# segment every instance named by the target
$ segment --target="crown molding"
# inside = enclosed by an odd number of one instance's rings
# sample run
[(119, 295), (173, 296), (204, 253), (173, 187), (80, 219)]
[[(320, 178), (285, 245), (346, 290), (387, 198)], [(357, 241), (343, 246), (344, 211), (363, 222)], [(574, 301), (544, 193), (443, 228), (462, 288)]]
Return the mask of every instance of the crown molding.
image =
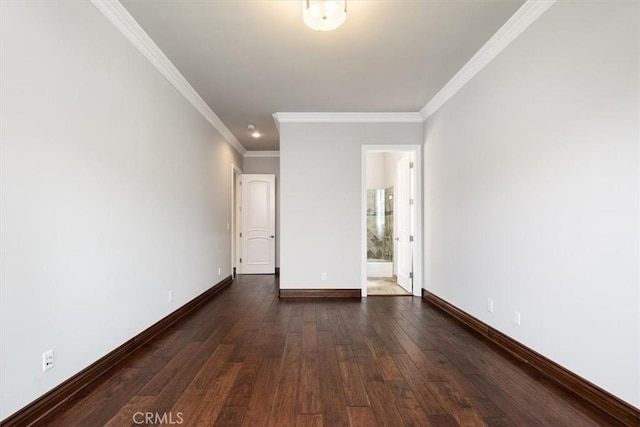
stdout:
[[(420, 123), (434, 113), (497, 56), (548, 9), (558, 0), (527, 0), (513, 15), (419, 112), (344, 112), (340, 113), (322, 112), (280, 112), (272, 115), (278, 131), (282, 122), (291, 123)], [(226, 139), (228, 143), (242, 155), (246, 155), (247, 151), (154, 42), (146, 33), (118, 0), (91, 0), (92, 4), (125, 36), (217, 131)], [(246, 157), (266, 157), (268, 156), (253, 154)]]
[(91, 0), (91, 2), (157, 69), (184, 97), (226, 140), (236, 150), (242, 155), (246, 154), (246, 149), (235, 137), (178, 70), (149, 36), (128, 12), (118, 0)]
[(535, 21), (557, 1), (555, 0), (527, 0), (514, 14), (448, 82), (418, 113), (424, 120), (434, 113), (451, 98), (467, 83), (495, 58)]
[(335, 112), (279, 112), (272, 115), (279, 130), (279, 123), (419, 123), (423, 121), (422, 117), (416, 112), (345, 112), (339, 113)]
[(280, 157), (280, 152), (278, 151), (247, 151), (244, 155), (245, 158), (267, 158)]

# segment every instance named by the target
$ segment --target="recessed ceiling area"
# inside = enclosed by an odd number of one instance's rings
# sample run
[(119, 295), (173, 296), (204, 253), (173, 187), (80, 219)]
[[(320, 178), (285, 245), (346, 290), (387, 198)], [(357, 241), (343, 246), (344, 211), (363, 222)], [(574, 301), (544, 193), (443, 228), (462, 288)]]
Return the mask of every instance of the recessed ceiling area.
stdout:
[[(430, 0), (348, 1), (347, 21), (335, 31), (324, 32), (311, 30), (302, 21), (302, 1), (213, 0), (209, 1), (163, 1), (121, 0), (122, 4), (247, 150), (279, 150), (279, 137), (271, 115), (277, 112), (418, 112), (520, 7), (525, 0), (470, 1), (466, 0), (434, 1)], [(262, 136), (254, 139), (247, 123), (254, 123)]]

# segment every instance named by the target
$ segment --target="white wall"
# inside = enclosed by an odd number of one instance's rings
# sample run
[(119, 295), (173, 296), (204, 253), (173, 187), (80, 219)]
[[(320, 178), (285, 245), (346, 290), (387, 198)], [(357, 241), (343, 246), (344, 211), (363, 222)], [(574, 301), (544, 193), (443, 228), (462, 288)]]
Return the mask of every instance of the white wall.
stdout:
[(367, 189), (380, 189), (386, 187), (387, 175), (385, 161), (385, 152), (369, 152), (367, 155), (367, 169), (366, 173), (367, 181)]
[(411, 155), (410, 153), (402, 152), (387, 152), (384, 156), (384, 165), (386, 173), (387, 187), (392, 186), (396, 187), (398, 180), (398, 162), (405, 157)]
[(276, 219), (276, 252), (275, 257), (276, 267), (280, 267), (280, 174), (280, 159), (277, 157), (244, 157), (243, 172), (246, 174), (274, 174), (276, 177), (276, 207), (275, 211)]
[[(416, 123), (280, 123), (281, 226), (281, 275), (280, 286), (284, 289), (360, 288), (362, 275), (361, 196), (361, 146), (371, 144), (420, 144), (422, 140), (422, 124)], [(321, 281), (322, 272), (327, 272), (327, 281)]]
[(378, 189), (391, 187), (396, 185), (397, 177), (397, 164), (400, 159), (407, 154), (399, 152), (367, 152), (367, 189)]
[[(425, 175), (427, 220), (425, 226), (430, 239), (426, 252), (428, 290), (632, 404), (640, 407), (639, 207), (639, 11), (637, 2), (558, 2), (426, 122)], [(520, 328), (512, 322), (514, 309), (523, 314)], [(487, 298), (495, 299), (495, 313), (486, 312)]]
[[(198, 295), (230, 274), (230, 233), (225, 227), (230, 221), (230, 164), (243, 162), (208, 122), (175, 90), (94, 6), (87, 2), (2, 2), (1, 7), (1, 209), (0, 396), (1, 418), (5, 418)], [(43, 374), (40, 355), (51, 348), (55, 353), (55, 368)], [(168, 290), (174, 290), (174, 302), (168, 303)]]

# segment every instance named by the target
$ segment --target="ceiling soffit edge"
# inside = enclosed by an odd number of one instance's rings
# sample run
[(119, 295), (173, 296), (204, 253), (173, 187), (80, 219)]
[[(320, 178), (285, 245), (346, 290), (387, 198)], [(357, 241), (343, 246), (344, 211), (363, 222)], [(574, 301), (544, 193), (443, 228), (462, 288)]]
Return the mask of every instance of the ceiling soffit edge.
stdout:
[(280, 157), (280, 152), (278, 151), (247, 151), (244, 155), (245, 158), (259, 158), (276, 157)]
[(424, 121), (418, 112), (404, 112), (400, 113), (392, 112), (373, 112), (355, 113), (347, 112), (343, 113), (337, 112), (280, 112), (272, 114), (278, 128), (280, 123), (293, 123), (297, 122), (312, 123), (409, 123), (419, 123)]

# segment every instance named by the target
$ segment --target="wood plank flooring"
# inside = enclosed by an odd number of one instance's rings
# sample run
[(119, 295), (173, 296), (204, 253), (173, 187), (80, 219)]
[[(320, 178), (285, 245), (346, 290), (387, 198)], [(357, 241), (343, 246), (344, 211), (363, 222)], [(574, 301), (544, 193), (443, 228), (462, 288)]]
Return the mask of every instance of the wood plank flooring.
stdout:
[(360, 300), (277, 299), (277, 278), (273, 276), (238, 276), (235, 282), (187, 319), (107, 374), (102, 381), (75, 398), (39, 424), (50, 426), (86, 426), (173, 425), (196, 426), (581, 426), (617, 426), (616, 422), (587, 403), (576, 398), (526, 366), (505, 356), (417, 297), (371, 297)]

